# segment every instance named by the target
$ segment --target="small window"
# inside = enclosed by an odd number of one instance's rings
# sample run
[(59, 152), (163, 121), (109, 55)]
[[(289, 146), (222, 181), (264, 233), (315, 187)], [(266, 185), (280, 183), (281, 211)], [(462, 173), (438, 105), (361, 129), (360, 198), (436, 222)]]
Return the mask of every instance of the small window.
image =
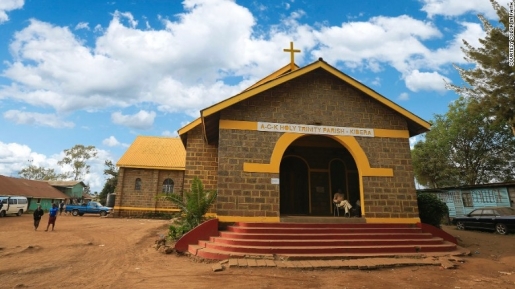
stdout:
[(18, 202), (20, 204), (27, 204), (27, 199), (19, 199)]
[(141, 179), (139, 178), (138, 177), (135, 181), (135, 190), (141, 190)]
[(15, 199), (9, 199), (9, 204), (17, 204), (17, 200)]
[(470, 192), (466, 193), (463, 193), (462, 195), (463, 203), (464, 207), (473, 207), (472, 197)]
[(174, 183), (172, 179), (168, 178), (163, 183), (163, 187), (162, 192), (166, 194), (170, 194), (173, 193), (174, 185)]

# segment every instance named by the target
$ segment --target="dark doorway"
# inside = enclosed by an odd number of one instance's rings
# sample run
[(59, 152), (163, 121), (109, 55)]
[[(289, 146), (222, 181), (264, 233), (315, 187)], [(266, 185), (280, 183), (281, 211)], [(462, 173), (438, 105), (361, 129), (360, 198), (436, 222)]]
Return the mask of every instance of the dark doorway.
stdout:
[(295, 157), (287, 157), (282, 160), (280, 167), (280, 213), (290, 215), (309, 215), (309, 184), (308, 167), (302, 159)]
[(348, 150), (338, 142), (330, 137), (314, 135), (302, 137), (293, 142), (285, 151), (280, 167), (280, 214), (288, 215), (332, 216), (334, 207), (332, 202), (333, 194), (340, 189), (348, 201), (354, 206), (359, 197), (360, 190), (359, 183), (359, 174), (354, 159)]

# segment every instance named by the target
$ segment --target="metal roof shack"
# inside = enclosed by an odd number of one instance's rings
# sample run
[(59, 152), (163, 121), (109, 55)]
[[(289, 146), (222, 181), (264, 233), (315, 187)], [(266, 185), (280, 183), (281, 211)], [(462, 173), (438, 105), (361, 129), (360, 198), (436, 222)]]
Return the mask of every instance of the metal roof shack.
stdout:
[(36, 198), (59, 199), (67, 199), (68, 197), (63, 193), (51, 185), (46, 181), (31, 180), (18, 178), (9, 177), (0, 175), (0, 195), (13, 196), (24, 196), (28, 198)]

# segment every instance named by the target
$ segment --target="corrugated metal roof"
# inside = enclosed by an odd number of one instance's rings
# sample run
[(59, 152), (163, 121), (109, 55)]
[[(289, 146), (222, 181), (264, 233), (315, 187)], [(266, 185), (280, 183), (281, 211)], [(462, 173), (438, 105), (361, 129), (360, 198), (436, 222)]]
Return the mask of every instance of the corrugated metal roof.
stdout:
[(62, 187), (72, 187), (80, 183), (82, 183), (82, 186), (85, 187), (87, 186), (81, 181), (77, 181), (75, 180), (73, 181), (48, 181), (49, 184), (53, 186)]
[(57, 189), (53, 187), (46, 181), (40, 181), (17, 178), (8, 177), (0, 175), (0, 195), (12, 195), (29, 197), (34, 198), (62, 199), (66, 199), (69, 197)]
[(151, 169), (178, 170), (184, 170), (185, 166), (186, 152), (180, 138), (174, 137), (137, 136), (135, 140), (120, 159), (116, 165), (120, 167), (146, 168)]

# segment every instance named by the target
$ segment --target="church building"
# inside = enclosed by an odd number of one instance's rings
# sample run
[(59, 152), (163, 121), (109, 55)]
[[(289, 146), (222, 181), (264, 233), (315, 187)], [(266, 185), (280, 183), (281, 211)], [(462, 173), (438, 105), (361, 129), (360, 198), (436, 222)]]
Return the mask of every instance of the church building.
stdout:
[[(141, 212), (173, 211), (178, 209), (155, 196), (166, 191), (166, 179), (173, 181), (173, 194), (189, 188), (194, 177), (200, 177), (206, 189), (218, 191), (217, 200), (211, 212), (222, 222), (280, 222), (283, 217), (294, 216), (317, 217), (334, 215), (333, 194), (339, 190), (352, 205), (360, 204), (361, 216), (367, 223), (418, 223), (419, 219), (409, 138), (428, 131), (431, 125), (422, 119), (320, 59), (303, 67), (298, 67), (293, 59), (294, 48), (286, 50), (291, 53), (291, 62), (240, 93), (200, 111), (200, 117), (178, 131), (180, 138), (163, 138), (139, 137), (117, 164), (120, 168), (118, 185), (116, 189), (115, 215), (125, 216)], [(138, 191), (138, 178), (141, 183)]]

